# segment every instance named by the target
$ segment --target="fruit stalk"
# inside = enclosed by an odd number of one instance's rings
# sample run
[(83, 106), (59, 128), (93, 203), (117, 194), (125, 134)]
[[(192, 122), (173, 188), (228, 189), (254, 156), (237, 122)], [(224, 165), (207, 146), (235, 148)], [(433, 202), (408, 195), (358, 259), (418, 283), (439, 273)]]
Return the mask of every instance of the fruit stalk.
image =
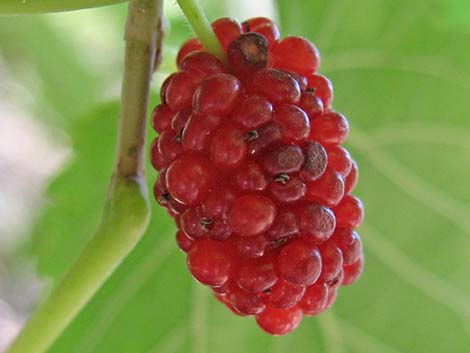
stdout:
[(224, 51), (203, 11), (196, 0), (177, 0), (178, 3), (196, 35), (206, 51), (216, 56), (224, 62), (226, 61)]
[(101, 222), (96, 232), (84, 250), (49, 296), (38, 308), (7, 352), (12, 353), (43, 353), (50, 347), (137, 243), (147, 228), (150, 213), (145, 180), (145, 131), (150, 81), (153, 73), (158, 40), (161, 30), (163, 0), (134, 0), (130, 2), (126, 31), (126, 46), (125, 69), (122, 92), (122, 101), (118, 137), (117, 160), (106, 201)]
[(32, 1), (10, 0), (2, 0), (0, 3), (0, 15), (8, 15), (31, 14), (53, 12), (71, 11), (83, 9), (106, 6), (123, 2), (128, 0), (50, 0)]

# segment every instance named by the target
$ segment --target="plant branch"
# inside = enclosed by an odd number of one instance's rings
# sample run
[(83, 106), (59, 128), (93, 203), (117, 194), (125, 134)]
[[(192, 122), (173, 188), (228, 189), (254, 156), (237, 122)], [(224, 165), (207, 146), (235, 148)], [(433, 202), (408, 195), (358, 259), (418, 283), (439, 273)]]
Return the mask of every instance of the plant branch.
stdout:
[(178, 3), (190, 25), (206, 51), (218, 57), (224, 62), (226, 61), (225, 54), (221, 45), (203, 11), (196, 0), (177, 0)]
[(76, 10), (105, 6), (124, 2), (129, 0), (0, 0), (0, 15), (10, 15), (29, 14), (53, 12), (73, 11)]
[[(117, 151), (117, 163), (115, 171), (120, 177), (143, 176), (145, 169), (145, 143), (147, 118), (147, 111), (149, 91), (149, 82), (154, 70), (155, 57), (157, 52), (156, 44), (162, 31), (161, 6), (158, 10), (158, 20), (147, 14), (149, 5), (156, 2), (153, 0), (139, 0), (130, 2), (129, 13), (126, 28), (126, 41), (125, 68), (122, 89), (122, 102)], [(152, 11), (157, 10), (152, 7)]]
[(127, 255), (141, 238), (147, 227), (150, 213), (144, 174), (146, 120), (150, 80), (152, 76), (157, 48), (158, 38), (161, 34), (162, 12), (163, 0), (132, 0), (129, 5), (129, 11), (126, 29), (126, 46), (125, 69), (122, 92), (122, 103), (119, 126), (116, 166), (110, 186), (100, 225), (91, 240), (66, 274), (49, 296), (37, 309), (7, 352), (12, 353), (44, 353), (55, 341)]

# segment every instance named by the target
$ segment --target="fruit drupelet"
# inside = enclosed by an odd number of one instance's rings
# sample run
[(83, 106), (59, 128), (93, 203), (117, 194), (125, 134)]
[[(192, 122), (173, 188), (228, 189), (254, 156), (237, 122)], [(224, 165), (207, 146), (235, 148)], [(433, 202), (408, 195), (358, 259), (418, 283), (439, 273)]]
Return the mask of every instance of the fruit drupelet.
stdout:
[(313, 44), (304, 38), (292, 36), (281, 39), (277, 26), (268, 18), (253, 18), (241, 24), (234, 19), (220, 18), (211, 25), (226, 54), (226, 63), (204, 50), (198, 39), (190, 39), (180, 49), (177, 58), (178, 71), (167, 78), (161, 87), (161, 102), (152, 113), (153, 128), (158, 134), (151, 147), (151, 162), (160, 175), (153, 189), (157, 202), (166, 209), (178, 227), (176, 240), (181, 250), (187, 253), (187, 265), (193, 277), (213, 290), (215, 297), (237, 315), (254, 316), (260, 328), (273, 335), (287, 334), (298, 326), (303, 316), (315, 316), (328, 309), (334, 302), (340, 286), (352, 284), (359, 276), (363, 267), (362, 243), (356, 230), (363, 218), (362, 202), (351, 194), (358, 180), (357, 165), (342, 144), (348, 135), (349, 127), (347, 118), (332, 109), (333, 90), (329, 79), (317, 73), (320, 62), (319, 52)]

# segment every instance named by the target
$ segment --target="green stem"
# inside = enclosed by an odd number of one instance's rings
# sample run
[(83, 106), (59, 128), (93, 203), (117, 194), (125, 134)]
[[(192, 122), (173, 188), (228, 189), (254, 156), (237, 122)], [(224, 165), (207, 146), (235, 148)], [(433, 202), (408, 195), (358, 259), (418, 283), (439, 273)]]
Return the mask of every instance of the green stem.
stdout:
[(105, 206), (101, 223), (92, 239), (61, 281), (46, 300), (38, 308), (8, 351), (8, 353), (40, 353), (45, 352), (80, 311), (133, 247), (145, 230), (148, 222), (148, 205), (145, 187), (137, 180), (130, 180), (121, 179), (115, 186), (112, 194)]
[(153, 72), (158, 40), (161, 30), (163, 0), (131, 0), (126, 29), (126, 46), (125, 69), (122, 92), (122, 105), (120, 117), (116, 167), (111, 182), (101, 222), (94, 236), (63, 278), (54, 289), (51, 294), (37, 309), (7, 352), (12, 353), (43, 353), (50, 347), (137, 243), (146, 230), (149, 220), (150, 212), (145, 181), (145, 130), (150, 80)]
[(196, 35), (202, 44), (206, 51), (218, 57), (225, 62), (225, 55), (224, 51), (203, 11), (196, 0), (177, 0), (178, 3)]
[(75, 10), (105, 6), (124, 2), (129, 0), (0, 0), (0, 15), (10, 15), (29, 14), (53, 12), (71, 11)]

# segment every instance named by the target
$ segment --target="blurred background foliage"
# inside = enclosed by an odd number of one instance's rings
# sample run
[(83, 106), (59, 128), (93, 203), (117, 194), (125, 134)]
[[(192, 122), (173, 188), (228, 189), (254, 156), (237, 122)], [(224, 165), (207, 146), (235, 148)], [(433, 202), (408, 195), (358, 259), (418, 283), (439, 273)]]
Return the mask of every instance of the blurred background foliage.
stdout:
[[(470, 6), (467, 0), (314, 0), (262, 0), (206, 0), (201, 2), (211, 19), (228, 15), (243, 20), (254, 15), (275, 16), (281, 27), (282, 35), (304, 35), (314, 42), (322, 53), (322, 72), (332, 79), (335, 89), (334, 108), (348, 116), (352, 130), (347, 145), (360, 166), (360, 181), (356, 191), (365, 203), (367, 218), (361, 229), (366, 255), (365, 272), (355, 285), (341, 290), (334, 309), (315, 318), (305, 318), (299, 330), (286, 337), (271, 337), (261, 332), (252, 319), (236, 317), (211, 297), (210, 292), (192, 280), (174, 241), (174, 228), (168, 216), (154, 204), (152, 222), (146, 236), (49, 352), (88, 353), (252, 352), (387, 353), (462, 353), (470, 351), (470, 126), (468, 98), (470, 91)], [(127, 5), (120, 5), (71, 13), (0, 18), (0, 224), (0, 337), (11, 336), (34, 306), (82, 249), (99, 219), (112, 166), (123, 59), (123, 30)], [(153, 83), (152, 106), (157, 103), (158, 87), (164, 77), (175, 68), (174, 59), (178, 46), (192, 34), (174, 3), (168, 0), (165, 7), (168, 25), (164, 46), (164, 62)], [(150, 187), (156, 176), (150, 168), (148, 174)], [(155, 136), (149, 131), (149, 144)]]

